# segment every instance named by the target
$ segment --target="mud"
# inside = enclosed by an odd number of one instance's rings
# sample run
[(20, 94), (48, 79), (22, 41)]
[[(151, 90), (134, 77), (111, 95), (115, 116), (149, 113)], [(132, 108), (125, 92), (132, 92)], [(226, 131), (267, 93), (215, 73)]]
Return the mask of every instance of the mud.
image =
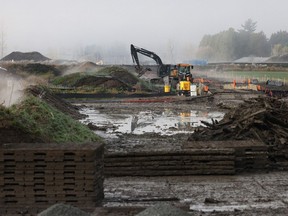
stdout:
[[(105, 178), (104, 185), (104, 199), (102, 208), (96, 208), (92, 215), (135, 215), (150, 207), (160, 203), (170, 204), (187, 212), (192, 215), (287, 215), (288, 211), (287, 203), (288, 199), (286, 181), (288, 172), (271, 172), (243, 173), (231, 176), (226, 175), (196, 176), (131, 177), (116, 177)], [(156, 118), (161, 118), (172, 121), (167, 115), (163, 115), (165, 111), (181, 118), (181, 113), (191, 114), (196, 110), (198, 114), (207, 113), (206, 121), (215, 117), (208, 114), (215, 112), (226, 113), (228, 109), (236, 107), (247, 99), (260, 96), (251, 92), (219, 92), (213, 96), (213, 100), (201, 99), (188, 100), (175, 102), (147, 103), (125, 103), (120, 101), (108, 102), (86, 103), (81, 106), (82, 111), (90, 117), (83, 121), (87, 124), (97, 119), (97, 125), (102, 124), (101, 130), (102, 136), (106, 137), (106, 152), (120, 152), (138, 149), (151, 149), (170, 148), (177, 149), (180, 143), (185, 142), (198, 124), (192, 125), (193, 120), (184, 126), (185, 130), (180, 127), (166, 127), (167, 131), (158, 125), (160, 132), (155, 129), (151, 132), (140, 126), (143, 120), (147, 125), (154, 115), (153, 123)], [(138, 125), (132, 130), (133, 117), (138, 116)], [(122, 128), (126, 123), (127, 129)]]
[(104, 187), (105, 189), (105, 199), (103, 205), (105, 207), (141, 207), (143, 208), (155, 205), (157, 203), (168, 203), (178, 207), (184, 209), (194, 215), (287, 215), (288, 211), (287, 200), (287, 187), (286, 180), (288, 176), (287, 172), (275, 172), (269, 173), (244, 174), (235, 176), (201, 176), (163, 177), (143, 177), (139, 178), (135, 177), (113, 178), (105, 179)]

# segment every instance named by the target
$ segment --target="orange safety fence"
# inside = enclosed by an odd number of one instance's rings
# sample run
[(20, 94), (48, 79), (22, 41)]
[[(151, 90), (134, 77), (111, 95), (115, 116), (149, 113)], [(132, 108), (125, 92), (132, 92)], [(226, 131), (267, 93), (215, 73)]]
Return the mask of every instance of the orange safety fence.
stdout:
[(194, 78), (193, 81), (195, 83), (200, 83), (198, 82), (205, 83), (211, 83), (212, 81), (207, 79), (201, 78)]

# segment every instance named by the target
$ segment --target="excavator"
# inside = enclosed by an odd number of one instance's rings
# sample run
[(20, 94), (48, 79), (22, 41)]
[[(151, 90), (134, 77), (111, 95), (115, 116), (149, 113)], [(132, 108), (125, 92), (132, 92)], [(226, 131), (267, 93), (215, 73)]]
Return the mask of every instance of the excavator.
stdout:
[(156, 62), (157, 66), (157, 76), (160, 78), (168, 77), (168, 83), (165, 83), (165, 87), (164, 88), (165, 92), (170, 92), (170, 88), (176, 89), (179, 95), (188, 95), (190, 92), (190, 85), (193, 81), (191, 71), (193, 68), (193, 66), (189, 64), (178, 64), (174, 65), (170, 64), (164, 64), (159, 56), (153, 52), (133, 45), (132, 43), (130, 47), (133, 63), (136, 63), (136, 72), (138, 73), (139, 77), (141, 76), (147, 71), (151, 70), (140, 65), (140, 62), (138, 57), (138, 53), (153, 59)]

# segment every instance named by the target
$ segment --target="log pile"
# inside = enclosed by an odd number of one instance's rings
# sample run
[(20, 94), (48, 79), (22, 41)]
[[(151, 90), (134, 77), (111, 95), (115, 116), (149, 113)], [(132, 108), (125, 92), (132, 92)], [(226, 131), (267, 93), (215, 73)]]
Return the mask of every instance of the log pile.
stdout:
[(50, 91), (49, 90), (42, 87), (36, 86), (30, 86), (26, 91), (36, 97), (39, 97), (46, 102), (57, 109), (64, 113), (69, 115), (73, 118), (77, 120), (81, 119), (85, 117), (85, 115), (79, 113), (79, 108), (65, 101), (59, 97), (54, 94)]
[(15, 214), (25, 213), (34, 214), (56, 203), (64, 203), (83, 208), (89, 208), (94, 207), (102, 201), (104, 195), (103, 188), (103, 154), (104, 148), (102, 144), (84, 144), (86, 145), (66, 144), (7, 144), (0, 147), (0, 187), (1, 191), (0, 214)]
[[(288, 104), (275, 98), (263, 97), (258, 98), (252, 99), (246, 101), (238, 107), (228, 112), (220, 122), (212, 121), (213, 123), (203, 122), (207, 127), (200, 128), (188, 137), (188, 141), (223, 140), (248, 140), (255, 139), (267, 145), (268, 149), (268, 156), (271, 162), (279, 162), (280, 158), (282, 162), (286, 162), (288, 158)], [(286, 166), (276, 166), (282, 169)]]

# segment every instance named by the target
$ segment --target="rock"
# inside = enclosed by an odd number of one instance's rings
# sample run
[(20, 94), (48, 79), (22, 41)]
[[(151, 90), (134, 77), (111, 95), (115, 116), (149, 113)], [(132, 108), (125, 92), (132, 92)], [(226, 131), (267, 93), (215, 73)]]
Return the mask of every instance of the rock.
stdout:
[(214, 204), (219, 203), (219, 201), (212, 198), (205, 198), (204, 203), (209, 204)]
[(52, 206), (38, 214), (38, 216), (89, 216), (91, 215), (75, 207), (69, 205), (61, 204), (56, 204)]

